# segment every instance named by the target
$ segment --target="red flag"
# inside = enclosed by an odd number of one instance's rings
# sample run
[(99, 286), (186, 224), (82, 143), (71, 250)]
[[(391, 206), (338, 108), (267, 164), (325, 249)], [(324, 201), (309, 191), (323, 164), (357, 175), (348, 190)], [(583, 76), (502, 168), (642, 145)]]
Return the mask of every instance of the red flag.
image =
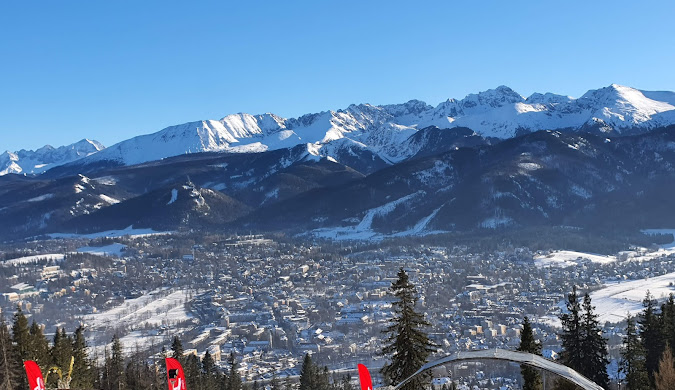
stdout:
[(40, 369), (36, 362), (30, 360), (24, 361), (24, 365), (28, 379), (29, 383), (29, 390), (45, 390), (45, 386), (41, 370)]
[(358, 370), (361, 388), (363, 390), (371, 390), (373, 389), (371, 377), (369, 372), (366, 366), (362, 364), (357, 364)]
[(165, 360), (166, 364), (168, 384), (168, 390), (186, 390), (186, 386), (184, 373), (181, 365), (176, 359), (172, 358), (166, 358)]

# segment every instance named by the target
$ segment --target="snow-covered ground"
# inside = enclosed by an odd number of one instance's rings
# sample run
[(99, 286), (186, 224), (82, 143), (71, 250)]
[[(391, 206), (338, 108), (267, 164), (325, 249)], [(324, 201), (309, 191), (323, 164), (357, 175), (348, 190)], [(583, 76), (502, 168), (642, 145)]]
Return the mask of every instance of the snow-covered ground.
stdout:
[(675, 293), (675, 273), (670, 273), (652, 278), (608, 284), (602, 289), (591, 293), (592, 302), (596, 307), (596, 311), (602, 324), (606, 321), (617, 322), (623, 320), (626, 316), (628, 312), (634, 315), (640, 312), (643, 308), (642, 302), (649, 290), (654, 297), (660, 300), (667, 298), (669, 294)]
[(119, 243), (114, 243), (109, 245), (100, 247), (82, 247), (77, 249), (77, 252), (84, 253), (89, 253), (104, 256), (114, 256), (121, 257), (122, 253), (127, 246)]
[(172, 232), (162, 232), (147, 228), (134, 228), (130, 226), (124, 229), (111, 230), (87, 234), (67, 233), (53, 233), (48, 235), (52, 238), (88, 238), (90, 239), (108, 237), (121, 237), (125, 236), (134, 237), (141, 237), (155, 235), (169, 234)]
[(95, 330), (128, 326), (135, 328), (143, 328), (146, 324), (159, 326), (166, 324), (173, 324), (191, 319), (192, 315), (187, 312), (184, 305), (188, 298), (188, 292), (184, 290), (176, 290), (158, 289), (133, 299), (125, 300), (123, 304), (107, 311), (86, 316), (85, 323)]
[(436, 209), (428, 216), (417, 222), (417, 224), (408, 230), (390, 234), (382, 234), (377, 232), (372, 229), (372, 224), (375, 217), (386, 215), (394, 211), (396, 207), (407, 202), (412, 202), (415, 198), (426, 195), (424, 191), (418, 191), (416, 192), (367, 211), (364, 217), (358, 224), (353, 226), (322, 228), (316, 229), (311, 232), (312, 236), (336, 240), (366, 240), (379, 241), (387, 238), (420, 235), (438, 234), (443, 232), (426, 230), (428, 224), (436, 215), (440, 209)]
[(587, 253), (572, 251), (566, 251), (563, 250), (559, 251), (555, 251), (545, 255), (536, 255), (534, 258), (535, 263), (539, 268), (550, 267), (559, 267), (563, 268), (579, 264), (587, 261), (604, 264), (614, 262), (618, 259), (614, 256), (609, 256)]
[(0, 266), (14, 266), (23, 264), (36, 263), (41, 260), (47, 259), (48, 260), (54, 260), (59, 261), (64, 259), (65, 255), (63, 254), (41, 254), (43, 255), (38, 255), (22, 257), (8, 260), (4, 261), (0, 261)]
[(193, 319), (193, 316), (184, 308), (189, 296), (187, 290), (178, 290), (163, 288), (147, 293), (137, 298), (125, 300), (123, 304), (103, 312), (87, 315), (83, 320), (93, 337), (94, 342), (91, 347), (91, 354), (98, 357), (99, 361), (104, 357), (104, 347), (110, 348), (111, 336), (113, 332), (118, 333), (125, 353), (130, 354), (140, 350), (145, 350), (155, 345), (162, 345), (170, 343), (171, 337), (176, 334), (163, 332), (159, 328), (164, 325), (175, 330), (175, 324)]

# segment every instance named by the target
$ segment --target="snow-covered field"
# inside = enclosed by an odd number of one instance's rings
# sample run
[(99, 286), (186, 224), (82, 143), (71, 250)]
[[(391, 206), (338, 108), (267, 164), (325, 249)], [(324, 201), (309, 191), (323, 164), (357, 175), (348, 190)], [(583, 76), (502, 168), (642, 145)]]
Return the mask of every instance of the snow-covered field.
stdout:
[(106, 256), (114, 256), (121, 257), (122, 253), (127, 246), (119, 243), (114, 243), (109, 245), (100, 247), (82, 247), (77, 249), (77, 252), (82, 253), (89, 253), (97, 255)]
[(626, 316), (628, 312), (634, 315), (638, 313), (643, 309), (642, 302), (649, 290), (654, 297), (660, 300), (667, 298), (670, 293), (675, 293), (675, 272), (652, 278), (609, 284), (603, 289), (591, 293), (592, 302), (596, 307), (596, 311), (602, 324), (606, 321), (617, 322), (623, 320)]
[(164, 325), (171, 329), (176, 330), (175, 324), (194, 318), (184, 307), (189, 295), (186, 290), (177, 290), (162, 288), (147, 293), (137, 298), (125, 300), (123, 304), (103, 312), (87, 315), (83, 321), (93, 336), (94, 343), (91, 347), (91, 353), (101, 360), (104, 355), (104, 348), (110, 346), (112, 332), (118, 333), (125, 353), (130, 354), (140, 350), (144, 350), (156, 345), (160, 345), (170, 343), (170, 339), (175, 333), (162, 332), (159, 328)]
[(41, 254), (43, 255), (38, 255), (22, 257), (8, 260), (0, 262), (0, 266), (14, 266), (23, 264), (36, 263), (40, 260), (46, 259), (59, 261), (64, 259), (65, 255), (63, 254)]
[(566, 251), (562, 250), (552, 252), (546, 255), (538, 255), (534, 257), (535, 264), (540, 268), (551, 267), (559, 267), (563, 268), (579, 264), (587, 261), (604, 264), (614, 262), (618, 259), (614, 256), (609, 256), (571, 251)]
[(97, 330), (128, 326), (134, 328), (143, 328), (146, 324), (159, 326), (166, 324), (173, 324), (191, 319), (192, 315), (187, 312), (184, 305), (188, 297), (187, 290), (173, 290), (159, 289), (145, 294), (137, 298), (127, 300), (121, 305), (106, 311), (86, 316), (85, 321), (92, 329)]
[(53, 233), (48, 235), (52, 238), (88, 238), (90, 239), (108, 237), (121, 237), (125, 236), (134, 237), (141, 237), (155, 235), (169, 234), (172, 232), (161, 232), (146, 228), (138, 228), (136, 229), (131, 226), (127, 227), (127, 228), (119, 230), (111, 230), (87, 234), (65, 233)]

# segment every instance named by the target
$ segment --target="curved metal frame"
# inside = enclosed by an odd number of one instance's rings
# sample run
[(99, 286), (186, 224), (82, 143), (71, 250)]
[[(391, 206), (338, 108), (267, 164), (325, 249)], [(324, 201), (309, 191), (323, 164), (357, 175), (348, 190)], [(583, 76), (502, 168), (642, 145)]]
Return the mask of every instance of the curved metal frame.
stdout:
[(393, 390), (398, 390), (404, 385), (421, 373), (427, 370), (447, 363), (470, 360), (496, 360), (507, 361), (524, 364), (544, 370), (548, 372), (556, 374), (570, 381), (586, 390), (604, 390), (603, 388), (574, 370), (561, 364), (546, 359), (540, 356), (529, 353), (495, 349), (493, 350), (485, 350), (462, 352), (458, 352), (447, 356), (443, 358), (426, 364), (413, 374), (397, 385)]

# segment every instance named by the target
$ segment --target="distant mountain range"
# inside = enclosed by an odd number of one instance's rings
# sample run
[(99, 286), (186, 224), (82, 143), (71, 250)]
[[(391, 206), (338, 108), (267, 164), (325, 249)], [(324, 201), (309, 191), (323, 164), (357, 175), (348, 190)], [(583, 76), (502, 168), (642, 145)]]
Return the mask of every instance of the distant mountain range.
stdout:
[(22, 150), (15, 152), (6, 151), (0, 154), (0, 175), (11, 174), (40, 174), (50, 169), (82, 158), (103, 150), (105, 147), (97, 141), (84, 139), (73, 144), (56, 148), (47, 145), (35, 151), (27, 150)]
[(172, 126), (155, 133), (136, 137), (116, 144), (106, 149), (98, 142), (86, 140), (57, 149), (47, 146), (36, 151), (5, 152), (0, 157), (0, 174), (15, 173), (41, 173), (56, 166), (67, 164), (73, 166), (132, 165), (190, 153), (213, 152), (248, 153), (289, 148), (306, 144), (308, 153), (318, 156), (337, 159), (340, 155), (347, 156), (354, 150), (366, 151), (384, 164), (389, 165), (406, 160), (417, 153), (416, 146), (407, 143), (411, 136), (420, 130), (430, 126), (446, 129), (460, 127), (469, 128), (482, 137), (504, 139), (539, 130), (557, 130), (601, 133), (609, 135), (638, 133), (675, 124), (675, 92), (650, 92), (617, 85), (596, 90), (591, 90), (578, 99), (549, 93), (543, 94), (535, 93), (526, 99), (506, 86), (470, 95), (460, 100), (450, 99), (434, 107), (415, 99), (403, 104), (376, 106), (368, 104), (352, 105), (343, 110), (329, 111), (288, 119), (271, 114), (253, 115), (240, 113), (227, 116), (219, 120), (205, 120)]
[(66, 147), (2, 153), (0, 163), (0, 219), (13, 222), (0, 227), (0, 238), (19, 238), (53, 232), (92, 232), (131, 226), (173, 230), (181, 227), (226, 229), (285, 230), (333, 239), (368, 239), (449, 231), (540, 225), (556, 225), (601, 229), (607, 224), (631, 229), (666, 226), (675, 214), (675, 202), (665, 195), (675, 182), (675, 92), (649, 92), (616, 85), (588, 92), (578, 99), (552, 94), (535, 94), (525, 99), (506, 86), (431, 106), (415, 100), (399, 105), (352, 105), (345, 109), (286, 119), (270, 114), (257, 115), (241, 114), (169, 127), (156, 133), (133, 138), (105, 148), (95, 141), (84, 140)]

